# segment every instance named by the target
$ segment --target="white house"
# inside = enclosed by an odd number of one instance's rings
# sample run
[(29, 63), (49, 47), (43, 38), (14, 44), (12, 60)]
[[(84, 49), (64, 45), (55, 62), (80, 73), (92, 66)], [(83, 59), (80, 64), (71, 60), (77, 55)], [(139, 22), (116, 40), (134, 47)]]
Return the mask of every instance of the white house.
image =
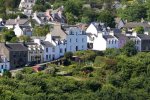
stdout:
[(52, 33), (47, 34), (45, 41), (46, 41), (50, 42), (52, 46), (52, 50), (51, 55), (52, 55), (52, 59), (57, 59), (62, 56), (64, 56), (65, 53), (70, 51), (73, 52), (80, 50), (87, 50), (87, 38), (86, 33), (79, 28), (75, 26), (67, 26), (69, 25), (65, 26), (64, 24), (64, 26), (60, 24), (56, 24), (55, 22), (54, 27), (51, 32)]
[(19, 5), (19, 9), (24, 11), (22, 12), (26, 15), (31, 15), (32, 11), (32, 8), (35, 4), (36, 0), (21, 0)]
[(29, 19), (20, 19), (19, 15), (16, 19), (10, 19), (6, 20), (5, 27), (7, 27), (9, 29), (15, 28), (15, 25), (18, 24), (20, 25), (18, 26), (30, 26), (30, 24)]
[(10, 64), (8, 60), (7, 61), (6, 57), (2, 56), (1, 54), (0, 57), (0, 73), (1, 73), (5, 70), (10, 70)]
[(107, 49), (108, 48), (118, 48), (118, 42), (119, 42), (117, 38), (113, 35), (112, 34), (110, 35), (103, 35), (102, 33), (98, 33), (97, 39), (96, 37), (93, 43), (93, 50), (103, 51)]
[(93, 35), (98, 35), (99, 32), (104, 32), (104, 34), (107, 34), (106, 31), (107, 33), (106, 28), (106, 27), (104, 23), (100, 23), (94, 22), (90, 24), (86, 30), (86, 33), (91, 33)]
[(36, 41), (35, 39), (35, 42), (28, 42), (26, 43), (25, 44), (28, 49), (28, 62), (31, 63), (32, 62), (34, 64), (38, 63), (42, 63), (44, 60), (44, 56), (43, 58), (44, 52), (42, 48), (42, 46), (37, 43), (35, 43), (39, 41), (38, 40)]
[[(103, 43), (104, 42), (103, 39), (105, 39), (101, 36), (106, 35), (110, 34), (109, 33), (107, 28), (104, 23), (99, 23), (93, 22), (93, 24), (92, 22), (86, 30), (87, 36), (88, 48), (94, 50), (105, 50), (102, 46), (102, 48), (97, 45), (100, 45), (101, 41)], [(102, 40), (103, 41), (100, 40), (101, 38)]]
[(23, 35), (31, 36), (32, 35), (32, 31), (31, 27), (27, 25), (28, 26), (21, 26), (18, 24), (16, 24), (14, 28), (15, 35), (18, 37), (22, 36)]
[(40, 25), (44, 24), (48, 21), (48, 17), (47, 17), (45, 12), (36, 12), (36, 10), (33, 14), (33, 15), (32, 19), (36, 21), (36, 23), (38, 23)]
[(50, 61), (54, 59), (56, 59), (53, 53), (55, 51), (53, 50), (55, 47), (51, 42), (47, 41), (42, 41), (41, 44), (44, 51), (44, 56), (43, 54), (44, 60), (44, 62)]

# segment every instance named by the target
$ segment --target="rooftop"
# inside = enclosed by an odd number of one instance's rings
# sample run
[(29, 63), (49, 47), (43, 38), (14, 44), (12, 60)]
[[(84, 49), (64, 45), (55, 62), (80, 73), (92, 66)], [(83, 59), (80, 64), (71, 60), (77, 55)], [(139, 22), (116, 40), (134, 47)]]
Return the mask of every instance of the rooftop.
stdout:
[(6, 25), (13, 25), (17, 24), (17, 23), (22, 25), (28, 22), (28, 19), (19, 19), (17, 22), (17, 19), (10, 19), (6, 21)]
[(141, 27), (148, 28), (146, 27), (150, 28), (150, 25), (148, 23), (144, 22), (143, 23), (141, 22), (128, 22), (130, 23), (126, 23), (124, 27), (127, 28), (134, 28), (138, 26), (143, 26)]
[(27, 51), (28, 50), (24, 45), (23, 43), (6, 43), (7, 50), (8, 49), (11, 51)]

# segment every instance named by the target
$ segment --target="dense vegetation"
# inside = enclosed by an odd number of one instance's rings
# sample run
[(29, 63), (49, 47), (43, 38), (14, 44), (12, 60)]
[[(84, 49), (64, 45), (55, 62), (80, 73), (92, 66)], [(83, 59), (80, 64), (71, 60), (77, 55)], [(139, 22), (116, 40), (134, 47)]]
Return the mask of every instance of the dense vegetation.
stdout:
[[(23, 69), (21, 72), (17, 72), (15, 76), (11, 77), (11, 75), (9, 72), (5, 72), (3, 77), (1, 77), (0, 82), (0, 99), (3, 100), (43, 100), (83, 100), (146, 100), (150, 99), (150, 58), (150, 53), (143, 52), (137, 53), (132, 45), (133, 45), (133, 42), (129, 42), (123, 49), (109, 49), (104, 52), (86, 51), (79, 51), (73, 54), (70, 52), (65, 54), (64, 60), (66, 58), (68, 65), (67, 66), (50, 64), (48, 66), (45, 70), (37, 73), (33, 72), (32, 68), (28, 67)], [(76, 61), (71, 57), (74, 55), (80, 58)]]

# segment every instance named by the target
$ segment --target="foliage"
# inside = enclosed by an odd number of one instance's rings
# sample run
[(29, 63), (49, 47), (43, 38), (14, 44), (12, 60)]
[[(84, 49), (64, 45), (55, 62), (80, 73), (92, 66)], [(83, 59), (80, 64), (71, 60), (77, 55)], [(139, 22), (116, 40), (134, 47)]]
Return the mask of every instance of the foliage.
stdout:
[(141, 21), (142, 18), (146, 19), (147, 17), (147, 11), (146, 13), (147, 10), (145, 6), (144, 5), (135, 3), (135, 4), (130, 5), (128, 6), (124, 9), (119, 9), (118, 11), (118, 15), (122, 18), (129, 21)]
[(64, 55), (65, 58), (67, 59), (71, 59), (73, 55), (73, 53), (71, 52), (66, 52)]
[(13, 30), (4, 30), (3, 36), (4, 40), (9, 42), (11, 41), (13, 41), (11, 42), (16, 41), (16, 36)]
[[(78, 64), (73, 64), (67, 67), (63, 67), (52, 64), (49, 65), (47, 70), (44, 71), (47, 72), (48, 70), (48, 73), (34, 73), (32, 72), (32, 68), (26, 68), (21, 71), (22, 72), (16, 74), (15, 78), (11, 78), (1, 77), (0, 82), (0, 99), (12, 99), (12, 98), (17, 100), (24, 99), (35, 99), (35, 98), (39, 100), (42, 99), (63, 99), (67, 100), (74, 99), (93, 100), (97, 99), (102, 100), (127, 100), (125, 99), (135, 100), (139, 99), (143, 100), (150, 99), (149, 94), (150, 87), (149, 72), (150, 66), (149, 68), (150, 62), (150, 53), (148, 52), (141, 52), (136, 55), (132, 56), (129, 57), (122, 54), (121, 53), (112, 58), (106, 55), (95, 57), (98, 61), (100, 60), (99, 66), (95, 67), (95, 65), (92, 67), (84, 67), (85, 65), (84, 63)], [(59, 71), (63, 71), (68, 70), (68, 67), (73, 72), (72, 76), (58, 76), (56, 73), (54, 76), (50, 73), (56, 72), (52, 69), (55, 67)], [(82, 73), (80, 73), (82, 69), (85, 70), (91, 70), (93, 71), (89, 74), (86, 75), (92, 75), (92, 77), (84, 77)], [(106, 65), (102, 66), (103, 62)], [(80, 55), (82, 54), (80, 51)]]
[(144, 32), (144, 28), (141, 26), (137, 26), (136, 28), (135, 26), (135, 31), (139, 34), (143, 34)]
[(75, 24), (75, 18), (73, 14), (72, 13), (68, 13), (68, 12), (64, 15), (66, 15), (67, 23), (73, 25)]
[(115, 26), (114, 16), (112, 15), (113, 14), (106, 10), (103, 11), (102, 10), (98, 16), (97, 20), (100, 22), (102, 22), (106, 24), (106, 26), (108, 26), (114, 28)]
[(4, 70), (3, 76), (6, 77), (11, 78), (11, 73), (10, 72), (6, 70), (5, 72)]
[(137, 52), (135, 45), (136, 44), (132, 41), (128, 41), (123, 47), (122, 50), (124, 54), (128, 56), (132, 56), (136, 54)]
[(27, 74), (32, 74), (33, 73), (33, 69), (29, 67), (24, 67), (26, 68), (22, 68), (24, 69), (20, 72)]
[(19, 37), (20, 41), (27, 42), (29, 42), (31, 40), (30, 36), (23, 35)]
[(46, 36), (47, 34), (50, 30), (50, 25), (46, 25), (42, 26), (35, 26), (33, 30), (33, 36)]
[(84, 61), (94, 61), (95, 60), (96, 54), (94, 51), (88, 50), (84, 50), (86, 51), (78, 51), (74, 53), (74, 55), (79, 57)]

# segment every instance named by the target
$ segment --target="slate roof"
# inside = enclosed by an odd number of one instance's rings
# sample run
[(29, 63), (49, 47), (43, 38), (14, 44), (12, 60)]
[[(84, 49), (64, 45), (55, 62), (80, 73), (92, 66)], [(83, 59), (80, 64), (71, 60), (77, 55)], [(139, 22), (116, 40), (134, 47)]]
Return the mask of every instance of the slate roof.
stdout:
[(110, 35), (103, 35), (103, 38), (107, 40), (107, 39), (114, 38), (114, 36)]
[(53, 44), (49, 43), (51, 42), (46, 41), (42, 41), (41, 44), (46, 47), (53, 47)]
[(31, 42), (26, 42), (25, 45), (37, 45), (37, 43)]
[(117, 38), (123, 37), (125, 38), (127, 37), (123, 34), (115, 34), (113, 35)]
[(126, 23), (124, 27), (127, 28), (134, 28), (138, 26), (141, 26), (145, 28), (150, 28), (150, 25), (148, 23), (144, 22), (145, 23), (137, 22), (128, 22), (130, 23)]
[(53, 30), (51, 32), (52, 37), (57, 37), (61, 39), (59, 40), (63, 40), (66, 39), (67, 35), (67, 33), (62, 30), (64, 29), (62, 29), (60, 24), (55, 24)]
[(92, 24), (96, 27), (97, 31), (102, 31), (104, 29), (102, 28), (106, 28), (105, 27), (104, 23), (100, 23), (92, 22)]
[(142, 34), (137, 34), (138, 37), (142, 40), (150, 40), (150, 35)]
[(126, 36), (130, 39), (133, 39), (137, 37), (134, 36)]
[(121, 30), (116, 28), (112, 30), (114, 31), (113, 32), (116, 34), (120, 34), (121, 32)]
[(55, 13), (54, 16), (54, 21), (62, 23), (66, 23), (66, 20), (64, 16), (62, 14), (62, 18), (59, 17), (58, 13)]
[[(10, 19), (6, 21), (6, 25), (15, 25), (16, 23), (16, 19)], [(17, 22), (22, 25), (28, 22), (30, 20), (26, 19), (21, 19)]]
[(22, 43), (6, 43), (6, 46), (9, 51), (28, 51), (27, 47)]

